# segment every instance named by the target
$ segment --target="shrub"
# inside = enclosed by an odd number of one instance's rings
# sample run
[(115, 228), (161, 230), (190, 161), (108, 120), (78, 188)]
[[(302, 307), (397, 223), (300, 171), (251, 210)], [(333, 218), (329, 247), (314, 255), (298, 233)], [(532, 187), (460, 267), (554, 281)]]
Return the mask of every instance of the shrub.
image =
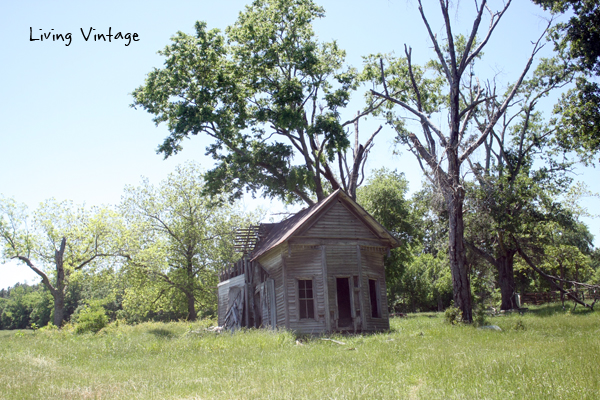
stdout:
[(47, 325), (40, 328), (39, 329), (40, 332), (44, 332), (57, 330), (58, 328), (51, 322), (50, 321)]
[(445, 321), (451, 324), (454, 325), (462, 321), (462, 311), (458, 308), (454, 306), (449, 306), (445, 311)]
[(89, 332), (96, 333), (106, 326), (108, 323), (108, 319), (105, 310), (102, 306), (96, 305), (91, 306), (85, 306), (79, 310), (76, 319), (75, 332), (79, 334)]

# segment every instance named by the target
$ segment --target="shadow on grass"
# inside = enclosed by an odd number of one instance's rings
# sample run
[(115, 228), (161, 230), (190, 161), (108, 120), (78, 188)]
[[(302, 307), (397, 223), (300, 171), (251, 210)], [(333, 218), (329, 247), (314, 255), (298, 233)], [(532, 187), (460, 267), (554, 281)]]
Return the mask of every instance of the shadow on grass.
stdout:
[[(426, 312), (408, 313), (404, 314), (402, 313), (394, 314), (389, 318), (397, 318), (401, 320), (404, 319), (425, 318), (423, 317), (432, 318), (443, 318), (445, 313), (441, 312), (436, 312), (428, 311)], [(402, 314), (400, 315), (397, 314)]]
[(538, 306), (530, 306), (526, 312), (527, 314), (539, 317), (551, 317), (551, 316), (569, 313), (572, 315), (588, 315), (597, 311), (598, 304), (597, 302), (593, 311), (580, 305), (577, 305), (574, 310), (573, 306), (574, 302), (565, 302), (564, 308), (562, 303), (550, 303)]
[(150, 333), (154, 335), (158, 338), (163, 338), (167, 339), (171, 338), (175, 336), (175, 333), (167, 329), (159, 328), (155, 328), (157, 329), (152, 329), (148, 331)]

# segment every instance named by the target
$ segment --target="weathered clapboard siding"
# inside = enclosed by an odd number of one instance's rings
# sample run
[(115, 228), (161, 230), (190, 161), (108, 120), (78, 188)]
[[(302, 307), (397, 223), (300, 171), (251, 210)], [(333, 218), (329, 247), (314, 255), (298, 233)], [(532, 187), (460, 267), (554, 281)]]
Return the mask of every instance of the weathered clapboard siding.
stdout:
[(369, 229), (352, 213), (343, 205), (339, 202), (335, 202), (316, 222), (301, 235), (304, 236), (324, 238), (336, 237), (359, 238), (364, 238), (377, 239), (374, 233)]
[(328, 279), (327, 279), (329, 299), (329, 310), (331, 321), (331, 328), (335, 329), (338, 316), (338, 308), (337, 289), (336, 278), (352, 278), (350, 284), (350, 289), (353, 290), (353, 276), (358, 276), (358, 266), (356, 245), (328, 245), (325, 250), (327, 267)]
[(276, 308), (276, 319), (278, 327), (285, 327), (286, 322), (285, 318), (283, 278), (282, 261), (282, 246), (275, 248), (262, 256), (258, 260), (265, 270), (274, 281)]
[[(269, 282), (274, 304), (267, 312), (264, 303), (261, 311), (252, 306), (248, 312), (251, 318), (255, 314), (254, 321), (260, 321), (263, 316), (269, 318), (274, 307), (277, 326), (294, 330), (301, 333), (318, 333), (339, 329), (347, 331), (357, 330), (370, 331), (389, 329), (384, 267), (383, 262), (384, 253), (400, 243), (364, 210), (342, 191), (338, 189), (328, 197), (278, 224), (262, 224), (258, 232), (259, 241), (253, 251), (248, 255), (250, 263), (256, 263), (257, 269), (248, 269), (254, 274), (249, 279), (250, 290), (264, 290), (264, 282)], [(300, 318), (298, 280), (311, 280), (313, 290), (314, 318)], [(369, 279), (374, 279), (377, 285), (377, 296), (381, 318), (372, 318)], [(224, 300), (219, 296), (219, 317)], [(256, 300), (257, 294), (248, 298)], [(260, 299), (266, 298), (261, 294)]]
[[(388, 303), (386, 293), (385, 277), (384, 256), (381, 252), (376, 252), (363, 248), (361, 251), (361, 262), (369, 267), (363, 270), (363, 293), (366, 305), (365, 315), (366, 323), (366, 330), (385, 330), (389, 329), (389, 322)], [(380, 306), (381, 318), (373, 318), (370, 297), (369, 279), (376, 279), (379, 287), (378, 294), (380, 302)]]
[(275, 248), (261, 257), (258, 261), (263, 267), (267, 273), (271, 274), (274, 269), (280, 267), (281, 263), (281, 252), (282, 254), (281, 248)]
[[(325, 312), (324, 289), (322, 267), (322, 254), (320, 246), (292, 246), (290, 256), (286, 258), (286, 285), (288, 297), (288, 307), (290, 322), (290, 328), (302, 333), (318, 333), (326, 330)], [(315, 319), (300, 319), (299, 311), (298, 307), (299, 303), (298, 296), (298, 279), (309, 279), (313, 281), (313, 297), (315, 308)]]
[(240, 275), (233, 278), (231, 278), (218, 284), (217, 288), (218, 294), (218, 322), (219, 326), (223, 325), (225, 321), (225, 317), (228, 309), (229, 297), (229, 289), (238, 286), (243, 287), (245, 282), (244, 275)]

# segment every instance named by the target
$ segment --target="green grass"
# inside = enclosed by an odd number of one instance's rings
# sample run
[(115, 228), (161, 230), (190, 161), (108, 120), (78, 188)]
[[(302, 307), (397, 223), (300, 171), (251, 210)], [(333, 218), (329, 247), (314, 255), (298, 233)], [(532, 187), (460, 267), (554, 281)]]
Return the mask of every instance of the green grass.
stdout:
[[(476, 329), (472, 326), (452, 326), (445, 323), (442, 314), (420, 314), (392, 320), (392, 332), (371, 335), (331, 336), (345, 345), (313, 338), (303, 338), (299, 346), (293, 333), (250, 330), (233, 334), (216, 334), (203, 330), (209, 322), (109, 326), (98, 334), (77, 335), (70, 330), (37, 332), (27, 331), (0, 331), (0, 399), (261, 399), (399, 399), (507, 399), (600, 399), (600, 312), (564, 312), (556, 306), (533, 309), (522, 316), (518, 314), (489, 318), (488, 323), (500, 326), (502, 331)], [(526, 329), (513, 329), (519, 325)]]

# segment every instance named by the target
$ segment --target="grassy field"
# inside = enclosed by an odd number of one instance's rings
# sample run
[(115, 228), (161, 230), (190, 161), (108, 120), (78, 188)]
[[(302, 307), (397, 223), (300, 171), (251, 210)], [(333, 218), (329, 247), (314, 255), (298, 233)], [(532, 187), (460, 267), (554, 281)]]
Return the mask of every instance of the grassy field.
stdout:
[(0, 399), (329, 399), (600, 399), (600, 312), (564, 312), (555, 305), (530, 311), (521, 316), (517, 314), (488, 318), (488, 323), (499, 326), (503, 331), (476, 328), (472, 326), (452, 326), (444, 322), (443, 314), (420, 314), (392, 320), (392, 331), (375, 335), (329, 336), (343, 344), (317, 338), (297, 338), (290, 332), (245, 331), (234, 334), (215, 334), (204, 329), (209, 322), (109, 326), (97, 334), (78, 335), (67, 329), (60, 331), (0, 331)]

